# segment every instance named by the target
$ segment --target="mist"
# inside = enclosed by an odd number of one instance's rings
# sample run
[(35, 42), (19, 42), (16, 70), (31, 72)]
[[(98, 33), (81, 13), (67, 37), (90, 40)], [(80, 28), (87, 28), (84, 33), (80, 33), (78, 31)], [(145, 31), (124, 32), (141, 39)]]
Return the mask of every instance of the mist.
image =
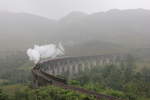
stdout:
[(52, 19), (57, 19), (57, 20), (61, 18), (69, 13), (73, 11), (77, 11), (84, 12), (89, 14), (97, 12), (107, 11), (111, 9), (136, 9), (140, 8), (145, 9), (150, 9), (150, 5), (149, 7), (150, 1), (146, 0), (112, 0), (114, 1), (108, 0), (71, 0), (62, 0), (64, 1), (56, 0), (37, 0), (39, 1), (33, 0), (1, 0), (0, 3), (0, 10), (5, 11), (15, 12), (24, 13), (28, 13), (45, 17)]
[(150, 24), (150, 0), (0, 0), (0, 99), (7, 100), (34, 100), (38, 99), (45, 100), (51, 100), (62, 99), (60, 100), (76, 99), (80, 100), (87, 99), (91, 100), (101, 99), (140, 100), (150, 100)]

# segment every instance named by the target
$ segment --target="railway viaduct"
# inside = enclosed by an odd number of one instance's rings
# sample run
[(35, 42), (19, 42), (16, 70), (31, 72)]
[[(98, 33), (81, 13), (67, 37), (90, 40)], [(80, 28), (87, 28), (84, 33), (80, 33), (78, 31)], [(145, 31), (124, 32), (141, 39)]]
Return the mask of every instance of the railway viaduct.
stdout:
[[(35, 68), (39, 69), (44, 72), (50, 75), (57, 76), (57, 75), (61, 75), (65, 73), (67, 73), (68, 77), (70, 77), (74, 75), (79, 73), (81, 71), (85, 71), (87, 69), (91, 69), (96, 66), (102, 66), (114, 64), (114, 65), (118, 65), (125, 61), (126, 60), (126, 56), (124, 55), (115, 54), (113, 55), (103, 55), (89, 56), (73, 57), (64, 57), (48, 60), (42, 61), (35, 65)], [(34, 79), (36, 79), (35, 77)]]
[(118, 65), (122, 62), (124, 62), (125, 58), (126, 58), (125, 55), (99, 55), (95, 56), (89, 56), (73, 57), (68, 57), (58, 58), (50, 60), (44, 61), (39, 62), (36, 66), (38, 66), (44, 71), (52, 75), (60, 75), (64, 73), (68, 73), (70, 75), (78, 74), (78, 72), (93, 68), (95, 66), (101, 66), (113, 64)]
[[(62, 87), (66, 89), (67, 88), (72, 90), (76, 90), (80, 92), (81, 90), (85, 92), (87, 94), (92, 94), (92, 93), (98, 97), (105, 97), (109, 99), (110, 100), (115, 100), (117, 99), (112, 99), (115, 97), (104, 96), (106, 95), (99, 94), (76, 88), (64, 84), (65, 83), (64, 80), (61, 79), (56, 77), (58, 75), (62, 75), (63, 73), (67, 73), (68, 77), (72, 76), (76, 76), (74, 75), (77, 74), (81, 71), (85, 71), (86, 69), (90, 69), (89, 70), (96, 66), (102, 66), (114, 64), (115, 65), (120, 65), (120, 64), (125, 62), (127, 57), (126, 55), (116, 54), (112, 55), (103, 55), (89, 56), (71, 57), (63, 57), (42, 61), (41, 61), (35, 65), (36, 66), (32, 69), (33, 79), (33, 86), (36, 87), (42, 86), (44, 85), (51, 84)], [(61, 84), (62, 82), (63, 84)]]

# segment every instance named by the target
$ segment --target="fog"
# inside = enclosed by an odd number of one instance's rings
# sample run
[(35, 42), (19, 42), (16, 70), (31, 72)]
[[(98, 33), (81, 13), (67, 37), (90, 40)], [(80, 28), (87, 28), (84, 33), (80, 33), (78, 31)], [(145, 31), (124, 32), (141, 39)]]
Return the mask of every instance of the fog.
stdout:
[(107, 53), (121, 52), (128, 51), (127, 49), (131, 49), (148, 48), (150, 47), (150, 39), (149, 41), (150, 33), (150, 28), (149, 30), (150, 23), (150, 19), (149, 21), (150, 15), (150, 1), (146, 0), (110, 0), (54, 0), (21, 0), (0, 0), (0, 36), (1, 34), (0, 41), (1, 51), (23, 50), (24, 52), (27, 48), (31, 48), (34, 44), (43, 45), (52, 43), (56, 44), (62, 42), (66, 50), (66, 56), (83, 55), (93, 55)]
[(150, 1), (148, 0), (0, 0), (0, 10), (5, 11), (22, 12), (24, 12), (38, 15), (46, 17), (53, 19), (58, 19), (73, 11), (80, 11), (85, 12), (90, 14), (95, 12), (106, 11), (110, 10), (111, 9), (135, 9), (137, 8), (150, 9)]
[[(0, 0), (0, 100), (37, 100), (38, 98), (42, 100), (68, 100), (68, 98), (76, 100), (95, 100), (99, 98), (102, 99), (108, 98), (107, 100), (113, 99), (128, 100), (150, 100), (150, 0)], [(48, 85), (55, 85), (51, 87), (44, 87)], [(37, 92), (37, 87), (40, 87)], [(86, 93), (83, 96), (82, 92)], [(99, 95), (98, 93), (103, 93)], [(75, 92), (79, 91), (79, 93)]]

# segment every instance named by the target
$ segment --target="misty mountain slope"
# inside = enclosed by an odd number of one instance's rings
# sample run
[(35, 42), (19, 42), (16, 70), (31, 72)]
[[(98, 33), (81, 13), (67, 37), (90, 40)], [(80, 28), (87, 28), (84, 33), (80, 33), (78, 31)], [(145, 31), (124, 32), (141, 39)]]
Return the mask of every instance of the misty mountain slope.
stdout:
[(119, 45), (107, 42), (105, 42), (97, 40), (92, 40), (88, 41), (85, 41), (81, 43), (71, 43), (70, 45), (68, 44), (64, 44), (65, 51), (65, 55), (68, 56), (90, 56), (95, 55), (108, 54), (123, 53), (127, 52), (127, 49)]
[(77, 20), (67, 25), (68, 26), (62, 25), (62, 30), (59, 30), (64, 33), (65, 33), (65, 35), (66, 39), (70, 37), (71, 37), (72, 33), (74, 38), (75, 39), (79, 40), (80, 39), (84, 40), (89, 39), (96, 39), (108, 41), (112, 42), (117, 43), (123, 44), (128, 46), (129, 43), (129, 45), (137, 47), (143, 45), (141, 46), (149, 45), (150, 42), (148, 37), (150, 36), (150, 28), (149, 30), (150, 23), (150, 19), (149, 21), (150, 15), (150, 11), (146, 10), (139, 9), (135, 10), (112, 10), (107, 12), (103, 12), (97, 13), (90, 15), (79, 21)]
[(89, 15), (87, 14), (82, 12), (76, 11), (74, 11), (72, 12), (67, 15), (63, 17), (59, 20), (59, 23), (65, 24), (69, 23), (67, 24), (77, 21), (81, 21), (79, 20), (83, 19)]
[(53, 36), (53, 30), (56, 26), (56, 21), (52, 20), (49, 20), (49, 19), (34, 15), (23, 13), (12, 13), (8, 12), (4, 13), (0, 13), (0, 33), (1, 37), (0, 38), (0, 42), (1, 48), (11, 49), (22, 48), (26, 47), (37, 42), (37, 43), (42, 40), (42, 41), (45, 40), (45, 36)]
[(64, 43), (71, 41), (75, 42), (78, 41), (79, 43), (83, 43), (84, 41), (97, 40), (104, 41), (129, 47), (146, 47), (150, 46), (150, 39), (149, 41), (150, 33), (150, 19), (149, 21), (150, 15), (150, 10), (136, 9), (134, 10), (112, 10), (105, 12), (100, 12), (92, 14), (89, 15), (81, 12), (73, 12), (57, 21), (48, 19), (43, 17), (29, 14), (21, 13), (0, 12), (0, 35), (1, 35), (0, 39), (0, 43), (1, 49), (24, 49), (29, 47), (36, 43), (37, 44), (46, 44), (46, 43), (62, 41)]

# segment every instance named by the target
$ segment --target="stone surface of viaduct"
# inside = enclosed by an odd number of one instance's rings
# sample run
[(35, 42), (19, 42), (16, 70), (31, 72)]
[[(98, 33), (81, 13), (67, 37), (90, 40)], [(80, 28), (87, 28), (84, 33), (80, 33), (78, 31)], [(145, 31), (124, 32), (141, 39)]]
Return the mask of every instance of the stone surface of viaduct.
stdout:
[(39, 62), (36, 66), (38, 68), (39, 68), (45, 72), (52, 75), (60, 75), (64, 73), (68, 73), (68, 75), (71, 75), (69, 76), (79, 73), (81, 71), (83, 71), (87, 69), (91, 69), (92, 67), (99, 66), (103, 66), (112, 64), (119, 65), (120, 63), (125, 61), (126, 60), (126, 56), (124, 55), (115, 54), (113, 55), (105, 55), (89, 56), (73, 57), (64, 57), (48, 60)]

